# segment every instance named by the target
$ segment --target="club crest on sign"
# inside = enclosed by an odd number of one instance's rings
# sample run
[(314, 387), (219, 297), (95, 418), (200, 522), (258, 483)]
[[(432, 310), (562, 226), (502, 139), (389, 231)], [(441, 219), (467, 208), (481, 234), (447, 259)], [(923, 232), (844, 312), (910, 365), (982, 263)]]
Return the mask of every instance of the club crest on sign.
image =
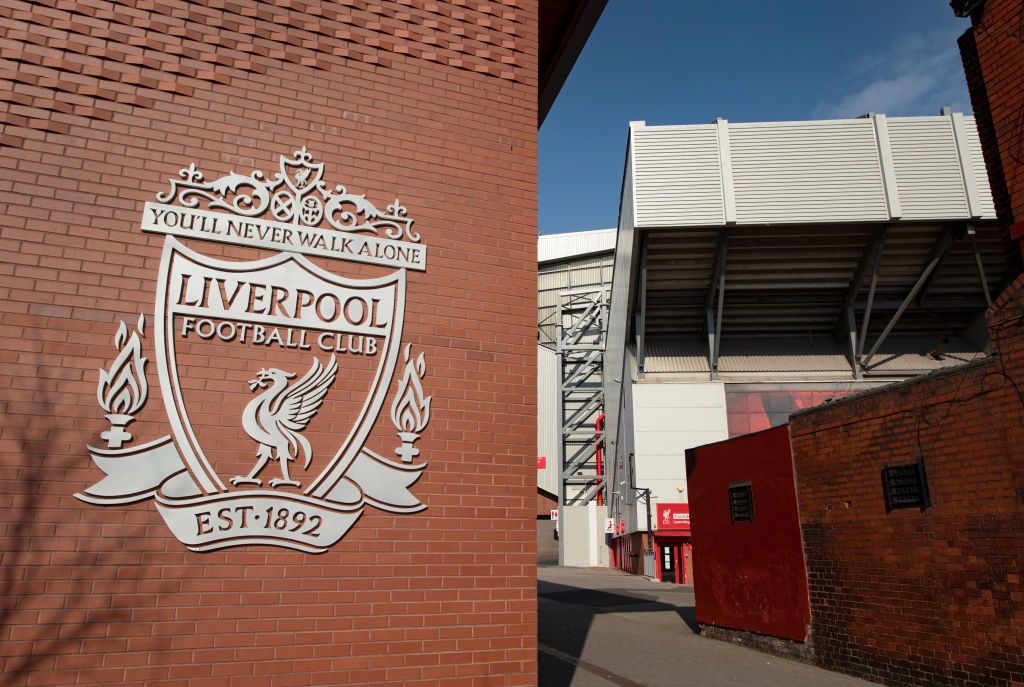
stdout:
[[(232, 173), (208, 183), (193, 164), (144, 210), (142, 230), (165, 235), (149, 347), (144, 314), (132, 328), (122, 321), (114, 336), (115, 353), (109, 368), (100, 371), (97, 398), (111, 428), (100, 435), (107, 446), (88, 447), (94, 463), (107, 476), (75, 496), (98, 505), (121, 505), (151, 499), (175, 536), (195, 552), (252, 544), (276, 545), (319, 554), (342, 538), (368, 507), (410, 514), (426, 508), (410, 490), (426, 466), (416, 445), (429, 420), (431, 397), (424, 394), (425, 356), (402, 342), (408, 270), (426, 270), (426, 250), (399, 200), (382, 211), (365, 198), (324, 184), (324, 168), (303, 148), (282, 159), (272, 180), (257, 170), (248, 175)], [(140, 443), (127, 428), (143, 411), (149, 392), (146, 371), (151, 358), (155, 363), (169, 434)], [(208, 256), (181, 242), (182, 238), (276, 250), (273, 256), (239, 262)], [(383, 266), (390, 271), (370, 278), (347, 277), (316, 265), (310, 256)], [(373, 429), (389, 395), (396, 446)]]

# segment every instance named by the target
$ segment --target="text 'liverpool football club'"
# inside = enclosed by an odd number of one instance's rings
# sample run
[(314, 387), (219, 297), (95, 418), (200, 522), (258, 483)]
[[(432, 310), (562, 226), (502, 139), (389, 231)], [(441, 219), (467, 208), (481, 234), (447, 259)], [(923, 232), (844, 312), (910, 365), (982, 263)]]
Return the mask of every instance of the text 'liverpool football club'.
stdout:
[[(384, 337), (390, 324), (385, 313), (390, 304), (382, 304), (381, 298), (356, 293), (346, 294), (209, 276), (182, 274), (176, 302), (177, 330), (182, 338), (197, 336), (202, 339), (217, 339), (228, 342), (310, 350), (315, 344), (320, 350), (374, 356), (378, 349), (377, 336)], [(286, 327), (237, 320), (248, 316), (288, 319), (303, 323), (304, 327)], [(223, 313), (232, 318), (192, 316), (180, 314), (184, 308), (194, 311), (206, 311), (211, 315)], [(344, 334), (337, 330), (366, 332)]]

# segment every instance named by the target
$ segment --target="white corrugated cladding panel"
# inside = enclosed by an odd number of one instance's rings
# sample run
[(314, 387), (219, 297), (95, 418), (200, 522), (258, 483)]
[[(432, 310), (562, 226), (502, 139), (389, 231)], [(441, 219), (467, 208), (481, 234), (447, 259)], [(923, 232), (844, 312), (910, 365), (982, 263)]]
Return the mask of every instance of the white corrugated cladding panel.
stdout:
[(723, 225), (724, 221), (723, 191), (717, 129), (715, 125), (641, 127), (634, 130), (635, 167), (633, 176), (635, 186), (637, 227)]
[(968, 217), (967, 199), (951, 121), (949, 117), (906, 117), (889, 119), (888, 128), (897, 187), (904, 220), (931, 219), (939, 218), (954, 219)]
[(537, 470), (538, 487), (557, 495), (559, 486), (558, 471), (558, 443), (560, 431), (557, 415), (557, 405), (560, 400), (558, 387), (559, 381), (556, 352), (538, 345), (537, 426), (537, 455), (546, 457), (546, 468)]
[(869, 119), (850, 120), (729, 124), (729, 132), (738, 224), (881, 221), (889, 219), (873, 122)]
[(538, 236), (538, 261), (542, 263), (567, 259), (582, 255), (606, 252), (614, 252), (617, 228), (606, 229), (548, 234)]
[(560, 516), (562, 520), (558, 526), (561, 542), (563, 559), (561, 564), (570, 567), (589, 567), (590, 561), (590, 517), (588, 507), (584, 506), (563, 506)]
[(996, 212), (995, 208), (979, 135), (977, 130), (976, 119), (972, 116), (964, 116), (970, 160), (972, 165), (979, 202), (983, 219), (996, 219)]
[(538, 273), (538, 291), (556, 291), (569, 288), (570, 284), (569, 270), (545, 270)]

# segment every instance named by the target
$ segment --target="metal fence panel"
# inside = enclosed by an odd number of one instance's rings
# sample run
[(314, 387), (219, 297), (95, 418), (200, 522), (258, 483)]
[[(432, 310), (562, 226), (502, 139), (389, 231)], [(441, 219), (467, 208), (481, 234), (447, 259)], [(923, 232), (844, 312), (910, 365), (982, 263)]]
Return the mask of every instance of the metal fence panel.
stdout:
[(643, 575), (650, 578), (657, 578), (656, 568), (657, 562), (655, 551), (648, 551), (643, 553)]

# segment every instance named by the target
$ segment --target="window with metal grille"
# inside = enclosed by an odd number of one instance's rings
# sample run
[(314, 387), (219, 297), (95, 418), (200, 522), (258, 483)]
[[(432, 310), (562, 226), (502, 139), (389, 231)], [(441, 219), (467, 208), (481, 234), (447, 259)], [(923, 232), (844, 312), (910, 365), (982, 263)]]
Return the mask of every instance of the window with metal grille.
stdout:
[(752, 521), (754, 517), (754, 508), (751, 482), (746, 482), (736, 483), (729, 485), (729, 497), (731, 522)]
[(883, 489), (885, 497), (887, 512), (898, 508), (926, 508), (930, 506), (930, 497), (923, 462), (918, 461), (914, 463), (891, 466), (886, 465), (882, 471)]

